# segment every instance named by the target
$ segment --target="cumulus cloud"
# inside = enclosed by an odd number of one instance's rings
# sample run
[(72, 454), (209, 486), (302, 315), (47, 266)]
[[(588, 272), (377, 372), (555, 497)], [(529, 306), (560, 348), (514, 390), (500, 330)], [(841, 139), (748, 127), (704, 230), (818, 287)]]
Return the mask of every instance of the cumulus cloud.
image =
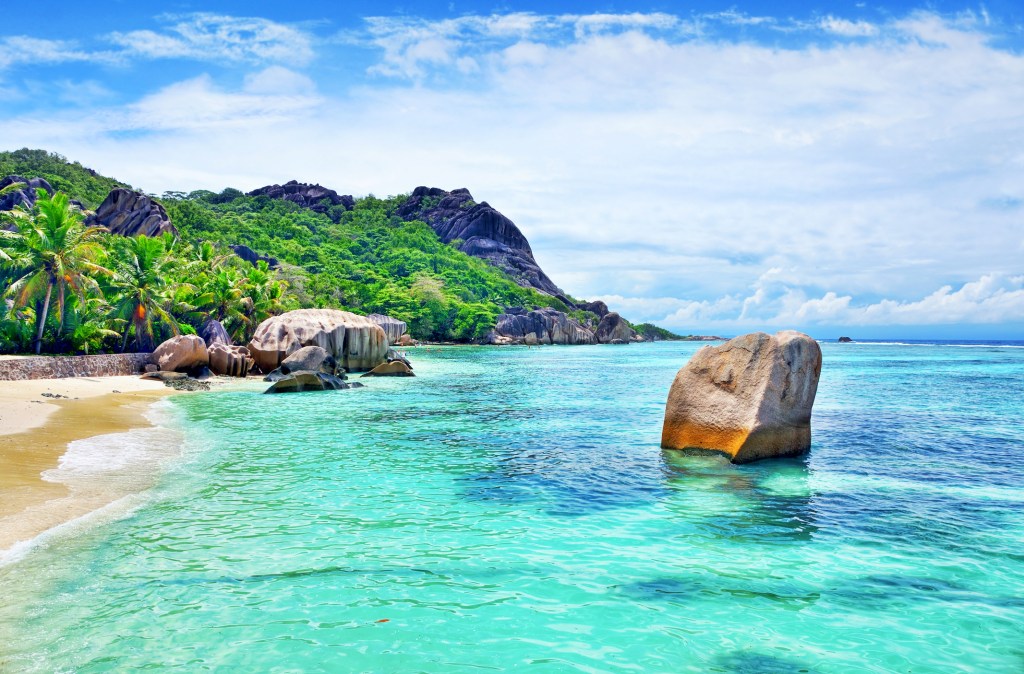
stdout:
[[(514, 13), (433, 21), (407, 17), (370, 19), (362, 32), (330, 47), (374, 55), (368, 78), (343, 94), (317, 94), (315, 71), (239, 59), (245, 74), (232, 82), (196, 77), (147, 95), (129, 106), (71, 115), (0, 118), (0, 134), (22, 145), (49, 147), (148, 189), (245, 188), (296, 178), (320, 182), (347, 193), (395, 194), (425, 183), (450, 189), (465, 186), (512, 218), (530, 239), (539, 262), (569, 293), (586, 298), (606, 297), (631, 318), (663, 321), (674, 327), (810, 324), (875, 324), (956, 316), (965, 321), (1020, 320), (1019, 302), (1024, 201), (1024, 55), (998, 46), (984, 21), (922, 13), (877, 22), (852, 40), (848, 27), (782, 19), (756, 22), (741, 13), (710, 18), (623, 15), (618, 19)], [(800, 30), (822, 39), (785, 45), (720, 32), (749, 19), (749, 30)], [(179, 41), (184, 33), (161, 31)]]
[(988, 274), (975, 281), (964, 283), (958, 288), (948, 284), (921, 298), (909, 300), (883, 299), (869, 303), (858, 302), (851, 296), (828, 291), (820, 297), (810, 297), (800, 288), (759, 280), (749, 296), (731, 295), (712, 300), (695, 301), (670, 297), (653, 298), (610, 296), (606, 298), (609, 307), (637, 320), (647, 320), (686, 331), (702, 326), (736, 332), (760, 327), (769, 328), (797, 327), (810, 330), (820, 326), (925, 326), (963, 324), (1024, 323), (1024, 276)]

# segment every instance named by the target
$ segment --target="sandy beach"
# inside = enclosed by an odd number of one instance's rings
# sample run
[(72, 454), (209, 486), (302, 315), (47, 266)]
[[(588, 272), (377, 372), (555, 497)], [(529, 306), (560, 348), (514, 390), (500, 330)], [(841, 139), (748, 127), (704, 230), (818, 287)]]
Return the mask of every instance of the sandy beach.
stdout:
[(149, 487), (155, 475), (152, 470), (140, 469), (129, 479), (64, 479), (43, 474), (58, 468), (70, 442), (152, 426), (145, 414), (152, 403), (173, 392), (160, 382), (127, 377), (112, 377), (0, 381), (0, 495), (0, 557), (18, 543), (30, 540), (41, 533), (94, 511), (122, 497)]

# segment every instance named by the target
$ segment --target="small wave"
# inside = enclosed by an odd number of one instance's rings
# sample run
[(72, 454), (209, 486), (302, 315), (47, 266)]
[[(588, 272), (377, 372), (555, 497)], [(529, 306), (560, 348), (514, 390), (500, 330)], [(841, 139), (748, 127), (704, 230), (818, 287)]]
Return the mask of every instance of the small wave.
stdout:
[(184, 433), (177, 429), (176, 416), (168, 400), (161, 400), (150, 406), (144, 415), (154, 426), (72, 441), (59, 459), (57, 467), (43, 471), (41, 476), (44, 481), (62, 484), (69, 489), (68, 495), (28, 508), (25, 517), (39, 516), (47, 520), (54, 518), (53, 511), (80, 513), (70, 519), (51, 526), (30, 539), (18, 542), (5, 550), (0, 550), (0, 568), (24, 558), (32, 549), (56, 536), (111, 521), (129, 514), (144, 501), (144, 493), (153, 486), (170, 462), (182, 456), (184, 447)]

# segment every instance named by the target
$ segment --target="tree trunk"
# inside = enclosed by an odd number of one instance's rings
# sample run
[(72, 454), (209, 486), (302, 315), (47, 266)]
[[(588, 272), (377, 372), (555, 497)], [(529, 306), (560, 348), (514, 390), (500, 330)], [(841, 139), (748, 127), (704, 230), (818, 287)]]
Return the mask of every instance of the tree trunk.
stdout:
[(35, 352), (38, 356), (41, 352), (42, 337), (45, 328), (45, 324), (48, 313), (51, 296), (54, 284), (52, 278), (48, 283), (47, 290), (44, 302), (41, 316), (38, 321), (39, 325), (35, 342)]

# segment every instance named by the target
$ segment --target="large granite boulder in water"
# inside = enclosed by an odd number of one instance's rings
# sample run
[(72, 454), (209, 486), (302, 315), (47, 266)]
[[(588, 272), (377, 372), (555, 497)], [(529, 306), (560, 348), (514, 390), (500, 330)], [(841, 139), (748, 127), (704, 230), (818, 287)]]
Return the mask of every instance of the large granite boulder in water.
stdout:
[(202, 338), (196, 335), (178, 335), (167, 340), (159, 345), (153, 352), (153, 358), (161, 371), (175, 371), (184, 372), (208, 365), (209, 357), (206, 344)]
[(464, 188), (448, 191), (420, 186), (415, 189), (408, 200), (397, 211), (397, 215), (406, 220), (422, 220), (431, 226), (444, 243), (460, 240), (459, 249), (468, 254), (485, 260), (505, 271), (520, 285), (535, 288), (550, 295), (558, 295), (563, 293), (537, 264), (527, 239), (512, 221), (485, 202), (476, 203), (468, 190)]
[(337, 376), (321, 372), (298, 371), (284, 376), (273, 383), (264, 393), (268, 394), (275, 393), (289, 393), (310, 391), (341, 390), (362, 387), (359, 383), (349, 383)]
[(209, 365), (210, 370), (215, 374), (223, 376), (245, 377), (253, 366), (254, 362), (246, 346), (233, 346), (219, 342), (215, 342), (208, 347)]
[(810, 419), (821, 367), (821, 352), (817, 343), (807, 335), (793, 331), (782, 331), (773, 336), (763, 333), (752, 333), (735, 338), (717, 347), (704, 347), (677, 373), (668, 397), (661, 444), (662, 448), (709, 450), (725, 453), (734, 463), (744, 463), (764, 458), (797, 455), (808, 451), (811, 439)]
[(106, 227), (111, 233), (124, 236), (143, 235), (153, 237), (169, 232), (178, 235), (163, 206), (153, 200), (147, 195), (124, 188), (117, 188), (111, 191), (95, 213), (88, 216), (85, 221), (85, 225)]
[(388, 345), (387, 337), (383, 329), (368, 318), (347, 312), (329, 309), (300, 309), (269, 318), (260, 324), (248, 346), (260, 370), (267, 373), (277, 368), (286, 357), (305, 346), (318, 346), (334, 357), (338, 365), (349, 371), (359, 371), (368, 370), (385, 361)]
[(397, 344), (406, 332), (407, 324), (404, 322), (386, 315), (378, 314), (371, 314), (366, 317), (378, 324), (385, 332), (388, 338), (389, 344), (393, 345)]
[(563, 313), (551, 308), (544, 308), (527, 312), (523, 310), (512, 310), (498, 316), (494, 330), (488, 337), (488, 341), (493, 344), (594, 344), (596, 340), (594, 333)]
[(596, 330), (596, 338), (599, 343), (605, 344), (616, 343), (628, 343), (636, 338), (636, 333), (618, 313), (614, 312), (608, 312), (601, 319)]

